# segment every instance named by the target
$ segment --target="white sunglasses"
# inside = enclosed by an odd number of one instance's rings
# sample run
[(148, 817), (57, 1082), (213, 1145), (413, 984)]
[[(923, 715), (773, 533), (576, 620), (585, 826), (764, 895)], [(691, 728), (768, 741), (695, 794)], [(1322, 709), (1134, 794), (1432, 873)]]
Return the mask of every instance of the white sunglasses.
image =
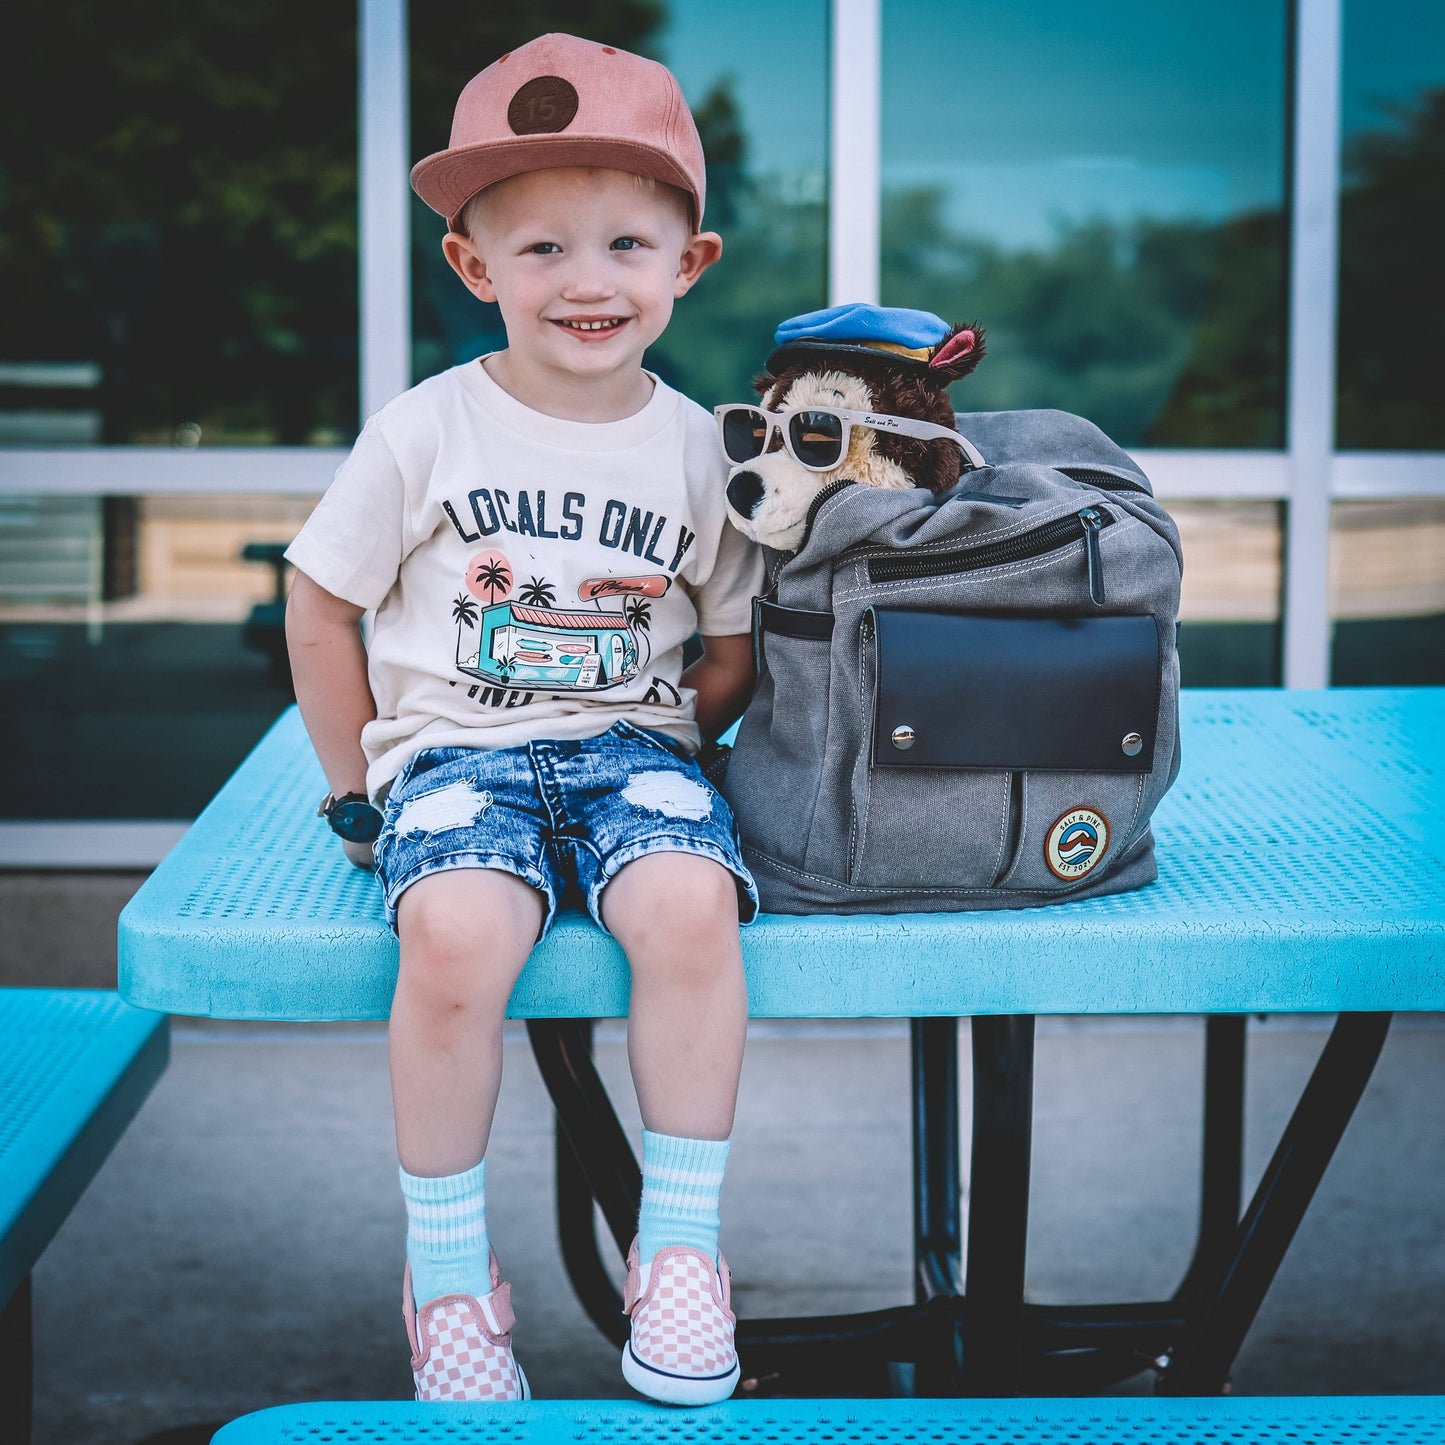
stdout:
[(775, 412), (744, 404), (727, 404), (713, 409), (725, 454), (736, 465), (759, 457), (771, 449), (775, 431), (790, 455), (807, 470), (822, 472), (835, 468), (847, 453), (854, 425), (925, 440), (949, 440), (959, 446), (973, 469), (985, 466), (984, 459), (967, 439), (953, 429), (915, 419), (835, 408), (797, 408)]

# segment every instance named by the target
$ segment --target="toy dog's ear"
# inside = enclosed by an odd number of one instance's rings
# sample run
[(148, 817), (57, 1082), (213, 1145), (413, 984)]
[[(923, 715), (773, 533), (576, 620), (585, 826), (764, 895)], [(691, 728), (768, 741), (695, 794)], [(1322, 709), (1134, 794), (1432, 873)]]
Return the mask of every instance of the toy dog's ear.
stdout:
[(763, 370), (752, 379), (751, 385), (759, 397), (765, 399), (775, 383), (776, 379), (769, 371)]
[(975, 322), (966, 325), (955, 327), (934, 352), (928, 363), (929, 375), (945, 384), (961, 379), (972, 371), (985, 354), (985, 340), (982, 328)]

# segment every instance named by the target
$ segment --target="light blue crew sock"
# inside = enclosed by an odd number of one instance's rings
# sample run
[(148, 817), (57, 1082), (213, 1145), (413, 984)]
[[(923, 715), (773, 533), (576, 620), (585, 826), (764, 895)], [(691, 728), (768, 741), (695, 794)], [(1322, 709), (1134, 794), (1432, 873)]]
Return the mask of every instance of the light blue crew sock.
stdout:
[(480, 1297), (492, 1292), (489, 1261), (490, 1249), (485, 1220), (485, 1159), (470, 1170), (450, 1176), (418, 1177), (399, 1169), (408, 1222), (406, 1253), (411, 1269), (413, 1294), (418, 1308), (448, 1293), (463, 1293)]
[(697, 1140), (659, 1134), (643, 1129), (642, 1193), (638, 1229), (639, 1260), (647, 1264), (664, 1246), (683, 1245), (697, 1248), (714, 1260), (718, 1254), (719, 1198), (731, 1141)]

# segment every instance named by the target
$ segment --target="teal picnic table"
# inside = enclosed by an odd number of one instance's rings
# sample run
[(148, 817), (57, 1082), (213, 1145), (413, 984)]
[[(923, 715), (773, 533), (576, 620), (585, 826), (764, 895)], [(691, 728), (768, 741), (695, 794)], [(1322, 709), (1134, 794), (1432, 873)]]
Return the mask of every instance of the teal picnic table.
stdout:
[[(741, 1320), (737, 1337), (749, 1388), (788, 1396), (886, 1395), (904, 1365), (917, 1395), (1080, 1394), (1153, 1367), (1163, 1394), (1217, 1394), (1371, 1073), (1394, 1011), (1445, 1010), (1445, 906), (1439, 864), (1445, 689), (1310, 692), (1202, 691), (1183, 695), (1183, 771), (1155, 817), (1161, 878), (1138, 892), (1018, 911), (853, 917), (766, 915), (743, 934), (751, 1011), (756, 1018), (904, 1017), (912, 1020), (915, 1299), (890, 1309), (826, 1318)], [(325, 784), (294, 709), (282, 716), (120, 918), (121, 994), (142, 1008), (235, 1019), (381, 1019), (388, 1014), (398, 959), (373, 878), (349, 865), (313, 812)], [(1207, 1017), (1200, 1227), (1192, 1261), (1171, 1299), (1129, 1304), (1035, 1305), (1024, 1297), (1035, 1016), (1200, 1014)], [(614, 1340), (626, 1329), (594, 1235), (594, 1199), (619, 1250), (631, 1239), (639, 1189), (638, 1166), (590, 1060), (590, 1020), (626, 1014), (630, 979), (619, 948), (581, 914), (564, 916), (521, 973), (509, 1011), (527, 1027), (558, 1113), (558, 1209), (564, 1256), (583, 1306)], [(1338, 1015), (1318, 1063), (1251, 1201), (1240, 1200), (1245, 1016), (1278, 1012)], [(965, 1229), (960, 1210), (957, 1020), (971, 1019), (974, 1077), (969, 1210)]]

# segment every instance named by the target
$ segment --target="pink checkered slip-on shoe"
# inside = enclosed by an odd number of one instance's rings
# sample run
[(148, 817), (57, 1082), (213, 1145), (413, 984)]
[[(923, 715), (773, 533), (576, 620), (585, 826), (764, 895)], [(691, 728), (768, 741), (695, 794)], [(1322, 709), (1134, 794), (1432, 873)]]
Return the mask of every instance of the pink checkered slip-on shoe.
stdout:
[(498, 1266), (494, 1254), (490, 1263), (492, 1291), (481, 1298), (457, 1292), (436, 1298), (418, 1309), (414, 1303), (409, 1264), (404, 1274), (404, 1314), (411, 1351), (417, 1401), (512, 1402), (531, 1398), (527, 1381), (512, 1352), (510, 1334), (514, 1324), (509, 1285), (500, 1281)]
[(629, 1252), (624, 1308), (631, 1320), (630, 1338), (621, 1355), (624, 1379), (641, 1393), (662, 1403), (690, 1406), (713, 1404), (730, 1397), (741, 1374), (734, 1344), (735, 1316), (730, 1307), (730, 1271), (720, 1254), (715, 1264), (701, 1249), (673, 1245), (660, 1250), (650, 1264), (640, 1264), (635, 1240)]

